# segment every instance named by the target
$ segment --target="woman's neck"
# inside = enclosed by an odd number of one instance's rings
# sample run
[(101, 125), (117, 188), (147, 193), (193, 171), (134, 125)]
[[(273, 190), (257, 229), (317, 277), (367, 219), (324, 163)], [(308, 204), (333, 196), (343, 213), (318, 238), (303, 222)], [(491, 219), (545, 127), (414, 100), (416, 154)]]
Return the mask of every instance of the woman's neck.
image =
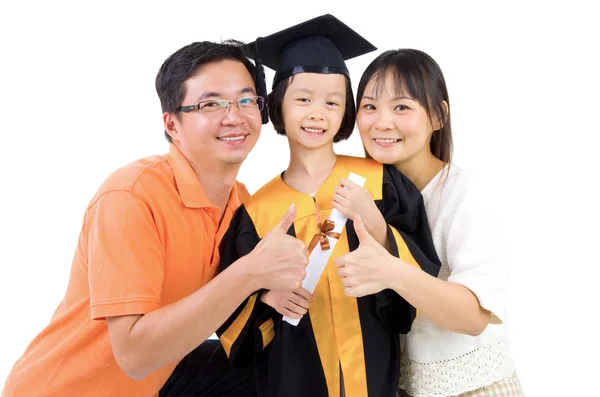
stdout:
[(426, 152), (421, 155), (416, 156), (403, 162), (395, 164), (396, 168), (413, 182), (414, 185), (421, 191), (424, 189), (445, 165), (445, 163), (436, 157), (430, 152)]

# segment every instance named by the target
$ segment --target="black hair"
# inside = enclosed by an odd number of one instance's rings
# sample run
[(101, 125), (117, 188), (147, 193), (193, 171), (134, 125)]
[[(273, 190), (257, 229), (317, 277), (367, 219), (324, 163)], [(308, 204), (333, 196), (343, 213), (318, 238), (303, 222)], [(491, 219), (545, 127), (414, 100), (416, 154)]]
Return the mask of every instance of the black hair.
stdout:
[[(186, 89), (185, 82), (197, 73), (198, 69), (209, 63), (227, 60), (240, 61), (253, 77), (255, 67), (249, 60), (243, 43), (236, 40), (227, 40), (220, 43), (205, 41), (192, 43), (178, 50), (167, 58), (159, 69), (155, 82), (155, 87), (161, 103), (162, 112), (176, 114), (178, 107), (182, 105), (183, 99), (186, 95)], [(165, 130), (165, 138), (171, 143), (171, 138)]]
[[(268, 96), (268, 107), (270, 120), (278, 134), (286, 136), (284, 121), (283, 123), (282, 105), (285, 94), (294, 77), (293, 75), (288, 78), (283, 80), (276, 84), (272, 91)], [(334, 137), (333, 142), (336, 143), (348, 139), (353, 132), (356, 118), (356, 108), (353, 95), (350, 79), (345, 76), (346, 86), (346, 104), (342, 121), (339, 130)]]
[(440, 129), (434, 131), (431, 139), (430, 148), (433, 155), (445, 163), (450, 163), (452, 155), (453, 144), (450, 119), (450, 105), (448, 92), (445, 80), (441, 69), (434, 59), (423, 51), (412, 49), (399, 49), (386, 51), (380, 55), (367, 67), (360, 80), (357, 91), (357, 103), (359, 107), (367, 84), (373, 80), (374, 84), (375, 96), (384, 85), (386, 77), (391, 73), (394, 78), (395, 87), (389, 87), (399, 93), (408, 94), (424, 107), (430, 120), (433, 120), (432, 114), (440, 121)]

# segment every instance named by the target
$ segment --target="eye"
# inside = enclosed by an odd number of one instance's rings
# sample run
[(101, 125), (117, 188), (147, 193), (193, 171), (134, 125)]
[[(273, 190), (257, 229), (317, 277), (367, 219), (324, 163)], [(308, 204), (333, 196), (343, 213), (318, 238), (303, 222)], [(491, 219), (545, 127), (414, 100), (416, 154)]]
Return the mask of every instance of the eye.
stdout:
[(371, 104), (366, 104), (362, 106), (364, 107), (363, 108), (367, 110), (376, 110), (375, 106)]
[(245, 97), (247, 98), (242, 98), (238, 100), (239, 106), (248, 108), (249, 107), (253, 107), (257, 105), (257, 99), (254, 97)]
[(397, 109), (397, 111), (401, 111), (411, 109), (407, 106), (405, 105), (398, 105), (394, 108), (395, 112)]
[(297, 98), (296, 101), (303, 103), (309, 103), (310, 101), (310, 99), (306, 98)]
[(202, 103), (200, 107), (201, 111), (203, 109), (216, 108), (220, 107), (220, 104), (216, 101), (205, 101), (207, 102)]
[(331, 101), (326, 102), (327, 105), (332, 106), (339, 106), (339, 104), (335, 102)]

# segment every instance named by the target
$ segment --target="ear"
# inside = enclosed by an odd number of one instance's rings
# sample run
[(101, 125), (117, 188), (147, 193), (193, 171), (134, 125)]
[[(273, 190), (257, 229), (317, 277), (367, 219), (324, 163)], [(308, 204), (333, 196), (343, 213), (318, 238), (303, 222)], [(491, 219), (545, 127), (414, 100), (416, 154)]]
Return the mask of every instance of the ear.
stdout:
[(179, 133), (178, 131), (179, 121), (175, 115), (171, 113), (165, 112), (163, 115), (163, 122), (165, 131), (171, 138), (175, 142), (179, 141)]
[(443, 115), (442, 120), (440, 120), (440, 117), (436, 116), (434, 118), (432, 125), (434, 131), (438, 131), (439, 130), (444, 126), (449, 114), (449, 108), (448, 104), (444, 99), (442, 102), (442, 106), (444, 114)]

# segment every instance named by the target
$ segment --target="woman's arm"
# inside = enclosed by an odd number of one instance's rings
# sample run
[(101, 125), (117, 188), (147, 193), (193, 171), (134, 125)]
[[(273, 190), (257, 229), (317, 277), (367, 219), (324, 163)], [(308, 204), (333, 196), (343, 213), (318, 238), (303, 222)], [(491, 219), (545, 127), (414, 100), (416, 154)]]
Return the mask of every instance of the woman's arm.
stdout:
[(385, 273), (381, 276), (389, 281), (389, 288), (395, 291), (423, 314), (440, 327), (459, 333), (477, 336), (485, 329), (490, 319), (491, 312), (482, 308), (477, 297), (469, 289), (462, 285), (438, 279), (411, 265), (400, 259), (390, 256), (387, 263), (380, 267)]
[(346, 294), (352, 296), (363, 296), (377, 293), (386, 289), (393, 290), (439, 326), (460, 333), (472, 335), (478, 335), (484, 330), (490, 318), (491, 313), (482, 308), (475, 294), (463, 285), (441, 280), (428, 274), (416, 266), (391, 255), (369, 233), (358, 216), (354, 223), (355, 230), (360, 241), (359, 248), (352, 252), (337, 258), (336, 264), (339, 268), (338, 272), (346, 288)]

